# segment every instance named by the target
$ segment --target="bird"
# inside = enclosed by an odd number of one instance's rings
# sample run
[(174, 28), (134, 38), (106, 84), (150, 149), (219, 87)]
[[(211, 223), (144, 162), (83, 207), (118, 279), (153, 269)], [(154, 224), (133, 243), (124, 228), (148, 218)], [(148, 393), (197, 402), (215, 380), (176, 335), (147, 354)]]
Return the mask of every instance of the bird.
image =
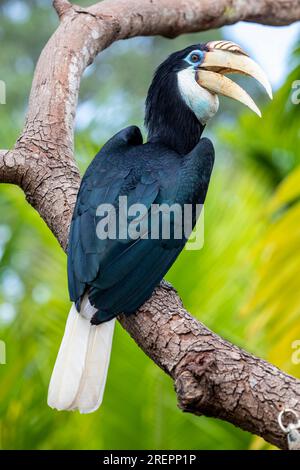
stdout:
[[(149, 134), (145, 143), (138, 126), (130, 126), (118, 132), (100, 150), (90, 164), (82, 179), (70, 227), (68, 246), (68, 286), (72, 305), (67, 321), (64, 334), (50, 381), (48, 396), (48, 406), (58, 410), (77, 410), (82, 413), (94, 412), (102, 403), (111, 352), (115, 320), (119, 314), (131, 315), (150, 298), (155, 288), (159, 284), (186, 244), (188, 237), (182, 230), (181, 236), (175, 237), (175, 218), (169, 217), (170, 237), (164, 237), (160, 230), (164, 216), (151, 224), (151, 209), (163, 205), (170, 207), (175, 204), (180, 207), (191, 205), (191, 227), (195, 226), (197, 219), (196, 206), (204, 204), (214, 163), (214, 148), (212, 142), (202, 135), (208, 121), (218, 112), (220, 94), (241, 102), (261, 117), (260, 111), (248, 93), (225, 75), (237, 73), (250, 76), (258, 81), (272, 99), (272, 89), (265, 72), (240, 46), (230, 41), (220, 40), (195, 44), (173, 53), (157, 68), (148, 92), (145, 105), (145, 126)], [(123, 225), (103, 235), (103, 227), (121, 218), (120, 198), (125, 198), (129, 207), (142, 206), (144, 211), (137, 222), (129, 211), (123, 218)], [(128, 236), (129, 227), (133, 224), (135, 237)], [(155, 228), (157, 236), (151, 236)], [(102, 211), (103, 207), (111, 210)]]

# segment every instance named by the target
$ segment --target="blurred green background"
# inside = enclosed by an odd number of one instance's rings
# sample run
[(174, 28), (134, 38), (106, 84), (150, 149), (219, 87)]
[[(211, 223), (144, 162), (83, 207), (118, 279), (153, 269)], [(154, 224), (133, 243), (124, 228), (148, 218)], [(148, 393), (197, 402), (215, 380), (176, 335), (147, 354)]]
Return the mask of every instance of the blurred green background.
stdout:
[[(300, 364), (292, 364), (292, 342), (300, 338), (300, 185), (299, 106), (292, 103), (292, 83), (300, 77), (300, 43), (296, 41), (289, 50), (288, 72), (276, 92), (274, 101), (266, 103), (259, 87), (247, 81), (247, 86), (264, 113), (262, 120), (229, 100), (221, 100), (221, 111), (205, 132), (215, 143), (217, 158), (205, 208), (205, 246), (200, 252), (184, 251), (166, 278), (178, 289), (188, 310), (213, 330), (236, 344), (271, 361), (286, 371), (300, 377)], [(46, 404), (47, 388), (69, 308), (66, 274), (66, 257), (38, 214), (27, 204), (21, 189), (8, 185), (0, 185), (0, 339), (6, 343), (6, 364), (0, 366), (0, 449), (243, 449), (268, 447), (262, 440), (219, 420), (185, 414), (178, 410), (171, 380), (146, 357), (121, 327), (117, 325), (104, 404), (97, 413), (85, 416), (74, 413), (52, 411)], [(229, 29), (169, 39), (159, 38), (139, 38), (114, 44), (87, 69), (81, 88), (76, 128), (76, 154), (82, 173), (100, 146), (114, 133), (129, 124), (142, 125), (144, 100), (154, 68), (171, 52), (192, 43), (229, 36)], [(12, 146), (22, 127), (34, 67), (41, 49), (59, 22), (48, 0), (0, 1), (0, 78), (7, 84), (7, 105), (0, 105), (0, 149)], [(77, 1), (83, 6), (89, 2)]]

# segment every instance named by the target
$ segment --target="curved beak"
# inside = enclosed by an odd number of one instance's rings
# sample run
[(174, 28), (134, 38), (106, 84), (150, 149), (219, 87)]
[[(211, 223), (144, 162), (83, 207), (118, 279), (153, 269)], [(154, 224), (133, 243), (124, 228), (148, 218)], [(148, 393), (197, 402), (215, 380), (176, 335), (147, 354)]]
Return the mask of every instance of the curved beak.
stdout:
[(198, 84), (207, 89), (211, 92), (229, 97), (241, 102), (247, 106), (261, 117), (261, 112), (247, 92), (237, 84), (223, 75), (227, 73), (237, 73), (250, 76), (256, 79), (264, 88), (272, 100), (272, 89), (269, 81), (265, 73), (258, 64), (251, 59), (237, 44), (229, 41), (212, 41), (207, 44), (208, 50), (205, 54), (204, 60), (197, 71), (196, 79)]

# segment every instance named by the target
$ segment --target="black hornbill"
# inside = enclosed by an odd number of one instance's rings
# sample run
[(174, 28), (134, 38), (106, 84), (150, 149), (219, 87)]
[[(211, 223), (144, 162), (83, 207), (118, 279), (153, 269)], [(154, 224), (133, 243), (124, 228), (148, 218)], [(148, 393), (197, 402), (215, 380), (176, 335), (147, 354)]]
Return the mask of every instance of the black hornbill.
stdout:
[[(192, 226), (196, 223), (195, 205), (204, 204), (214, 160), (213, 144), (206, 138), (201, 138), (206, 123), (217, 112), (219, 104), (218, 93), (233, 98), (243, 103), (260, 115), (260, 111), (247, 93), (234, 82), (225, 77), (225, 73), (237, 73), (249, 75), (258, 80), (272, 98), (271, 87), (263, 71), (238, 45), (228, 41), (214, 41), (203, 44), (195, 44), (171, 55), (158, 67), (149, 90), (146, 102), (145, 124), (148, 130), (148, 140), (144, 144), (139, 127), (132, 126), (120, 131), (105, 144), (91, 163), (83, 177), (71, 223), (68, 250), (68, 277), (70, 298), (74, 302), (68, 318), (65, 333), (51, 379), (47, 403), (53, 408), (73, 410), (77, 409), (84, 413), (94, 411), (101, 404), (109, 361), (115, 318), (120, 313), (131, 314), (150, 297), (154, 289), (174, 262), (186, 243), (186, 234), (176, 238), (173, 231), (169, 239), (162, 236), (151, 237), (150, 209), (154, 206), (178, 204), (182, 208), (186, 203), (192, 206)], [(150, 221), (147, 229), (134, 239), (127, 234), (122, 238), (119, 232), (114, 232), (114, 236), (100, 237), (97, 231), (99, 221), (103, 220), (104, 215), (99, 213), (99, 205), (108, 204), (120, 214), (119, 202), (121, 197), (127, 197), (128, 206), (142, 203), (146, 210), (144, 220)], [(132, 219), (128, 213), (125, 224), (127, 229)], [(170, 225), (174, 224), (174, 219), (170, 218)]]

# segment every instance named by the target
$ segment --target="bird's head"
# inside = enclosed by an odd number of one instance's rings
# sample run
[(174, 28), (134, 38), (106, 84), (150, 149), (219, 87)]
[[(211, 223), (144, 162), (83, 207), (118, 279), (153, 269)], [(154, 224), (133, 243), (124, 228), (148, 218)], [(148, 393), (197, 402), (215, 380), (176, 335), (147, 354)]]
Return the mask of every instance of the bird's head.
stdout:
[(207, 121), (215, 115), (218, 110), (219, 104), (218, 95), (223, 95), (241, 102), (261, 117), (259, 109), (246, 91), (233, 81), (226, 77), (225, 74), (237, 73), (253, 77), (264, 87), (268, 95), (272, 98), (271, 86), (264, 72), (259, 65), (255, 62), (235, 43), (228, 41), (212, 41), (205, 44), (193, 45), (172, 54), (159, 66), (155, 74), (147, 96), (145, 124), (149, 128), (149, 140), (159, 140), (172, 147), (180, 153), (185, 153), (196, 145)]

